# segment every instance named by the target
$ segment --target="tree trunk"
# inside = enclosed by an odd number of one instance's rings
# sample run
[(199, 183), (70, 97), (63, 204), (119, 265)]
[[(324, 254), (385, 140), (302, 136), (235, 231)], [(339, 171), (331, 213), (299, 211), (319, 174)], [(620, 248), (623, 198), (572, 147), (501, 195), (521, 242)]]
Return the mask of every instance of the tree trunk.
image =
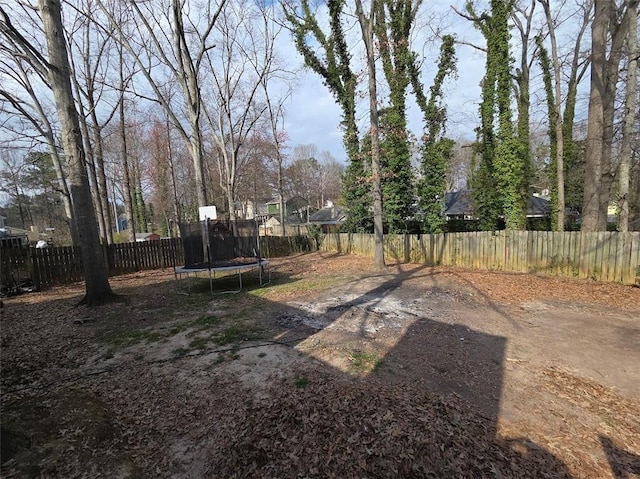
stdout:
[(278, 189), (280, 221), (281, 225), (281, 232), (282, 236), (286, 236), (286, 228), (285, 223), (286, 219), (285, 208), (284, 194), (283, 187), (283, 179), (282, 162), (279, 157), (278, 164)]
[(77, 232), (73, 215), (73, 210), (69, 191), (66, 178), (58, 151), (57, 147), (53, 142), (49, 143), (49, 139), (48, 141), (55, 172), (56, 172), (56, 177), (60, 186), (60, 196), (62, 200), (66, 218), (70, 232), (70, 235), (72, 239), (72, 244), (78, 244), (78, 239)]
[(88, 178), (85, 166), (85, 155), (78, 117), (73, 98), (67, 49), (61, 17), (61, 5), (59, 0), (39, 0), (39, 4), (49, 56), (49, 77), (55, 101), (61, 128), (62, 140), (69, 168), (69, 185), (79, 238), (86, 288), (86, 293), (82, 302), (88, 305), (96, 305), (106, 302), (112, 295), (98, 234), (95, 213), (92, 203)]
[(626, 92), (625, 114), (623, 126), (623, 133), (619, 169), (619, 204), (618, 231), (626, 232), (629, 231), (629, 189), (630, 183), (631, 149), (631, 145), (634, 133), (634, 116), (636, 112), (637, 86), (638, 47), (637, 42), (637, 5), (630, 5), (628, 23), (629, 27), (628, 44), (628, 55), (629, 59)]
[(582, 223), (581, 230), (587, 232), (597, 231), (600, 223), (599, 219), (602, 183), (604, 122), (605, 80), (607, 35), (611, 7), (610, 0), (595, 0), (595, 14), (592, 26), (591, 79), (587, 131), (587, 142)]
[(207, 206), (206, 193), (206, 186), (204, 180), (204, 170), (202, 146), (202, 142), (200, 136), (199, 115), (190, 112), (190, 115), (192, 127), (191, 150), (191, 155), (193, 160), (198, 206), (201, 207)]
[[(612, 163), (611, 159), (614, 130), (615, 98), (623, 46), (629, 31), (628, 17), (638, 4), (638, 0), (626, 0), (618, 9), (615, 3), (608, 0), (596, 0), (594, 21), (592, 28), (592, 45), (591, 86), (587, 140), (586, 170), (584, 198), (585, 202), (582, 231), (605, 230), (607, 225), (607, 211), (613, 180)], [(610, 35), (611, 45), (606, 44)], [(607, 50), (611, 51), (607, 59)]]
[(80, 134), (86, 138), (85, 147), (85, 161), (89, 176), (89, 183), (93, 202), (99, 229), (99, 235), (102, 241), (106, 242), (106, 230), (104, 220), (104, 213), (101, 200), (97, 174), (94, 159), (95, 157), (93, 147), (89, 138), (90, 137), (88, 126), (85, 119), (79, 116)]
[(565, 205), (564, 182), (564, 131), (562, 117), (561, 67), (558, 55), (558, 50), (555, 32), (555, 25), (551, 13), (550, 6), (548, 1), (541, 2), (544, 9), (551, 42), (552, 63), (554, 75), (555, 97), (554, 107), (556, 143), (556, 186), (557, 192), (556, 231), (564, 231), (565, 225)]
[(97, 178), (98, 194), (100, 202), (103, 219), (104, 229), (104, 236), (108, 244), (113, 244), (113, 227), (111, 219), (111, 213), (109, 204), (108, 193), (104, 163), (104, 156), (102, 134), (102, 128), (98, 122), (95, 105), (91, 98), (90, 103), (92, 123), (92, 127), (94, 134), (94, 150), (95, 166)]
[(174, 51), (180, 67), (179, 83), (183, 91), (186, 101), (188, 119), (191, 129), (190, 145), (194, 168), (197, 200), (199, 207), (207, 206), (206, 189), (206, 184), (204, 180), (204, 169), (202, 135), (200, 120), (202, 109), (202, 102), (200, 86), (198, 79), (198, 60), (194, 63), (190, 53), (183, 21), (182, 10), (185, 6), (184, 1), (172, 0)]
[(135, 242), (135, 223), (134, 219), (132, 195), (131, 196), (132, 187), (128, 157), (128, 145), (126, 133), (125, 112), (125, 93), (126, 85), (124, 77), (124, 71), (123, 66), (124, 62), (123, 47), (119, 46), (119, 65), (120, 85), (121, 95), (119, 108), (120, 122), (120, 132), (122, 147), (122, 154), (123, 188), (123, 192), (125, 207), (125, 214), (127, 221), (129, 242)]
[(373, 41), (373, 23), (376, 0), (372, 0), (372, 6), (369, 18), (365, 17), (361, 0), (356, 0), (356, 9), (363, 39), (366, 48), (368, 77), (368, 85), (370, 116), (371, 159), (372, 163), (372, 184), (374, 219), (374, 267), (380, 269), (385, 268), (384, 251), (382, 192), (380, 170), (380, 156), (379, 137), (377, 95), (375, 56)]
[(174, 220), (171, 236), (179, 237), (179, 225), (181, 221), (180, 206), (178, 195), (177, 185), (173, 160), (173, 151), (171, 137), (169, 117), (166, 121), (167, 135), (167, 142), (168, 152), (167, 150), (168, 157), (167, 159), (171, 178), (172, 196), (172, 201)]

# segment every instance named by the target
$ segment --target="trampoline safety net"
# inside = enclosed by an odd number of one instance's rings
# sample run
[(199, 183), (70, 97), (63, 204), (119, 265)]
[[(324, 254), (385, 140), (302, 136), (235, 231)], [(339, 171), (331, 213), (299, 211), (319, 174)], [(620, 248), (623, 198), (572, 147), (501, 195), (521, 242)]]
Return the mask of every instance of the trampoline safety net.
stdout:
[(236, 264), (259, 262), (261, 258), (259, 247), (258, 224), (252, 220), (223, 221), (217, 220), (210, 220), (196, 223), (179, 224), (183, 244), (186, 268), (211, 268)]

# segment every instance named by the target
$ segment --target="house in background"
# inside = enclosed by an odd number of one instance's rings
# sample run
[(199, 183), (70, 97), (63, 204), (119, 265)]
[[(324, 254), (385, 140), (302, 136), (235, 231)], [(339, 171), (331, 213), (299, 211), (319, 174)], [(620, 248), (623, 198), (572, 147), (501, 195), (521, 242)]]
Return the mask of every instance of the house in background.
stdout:
[[(287, 236), (303, 235), (308, 233), (307, 225), (298, 215), (289, 215), (285, 220), (284, 234)], [(279, 216), (271, 216), (264, 222), (259, 224), (259, 231), (261, 236), (283, 236), (282, 225), (281, 225)]]
[[(444, 214), (447, 221), (472, 221), (478, 219), (474, 212), (472, 195), (472, 191), (468, 190), (461, 191), (452, 192), (445, 194), (445, 205)], [(550, 218), (551, 212), (550, 202), (541, 196), (531, 195), (527, 201), (527, 206), (526, 215), (528, 220), (538, 219), (543, 220)]]
[(268, 206), (266, 202), (255, 202), (251, 200), (243, 201), (236, 202), (235, 208), (236, 216), (239, 219), (249, 220), (256, 219), (260, 223), (262, 223), (268, 219)]
[(327, 206), (317, 211), (310, 215), (308, 223), (312, 225), (320, 226), (323, 233), (333, 233), (337, 232), (346, 219), (346, 212), (329, 201), (327, 202)]
[[(286, 200), (284, 206), (285, 210), (284, 215), (286, 219), (296, 214), (300, 218), (306, 221), (308, 212), (309, 204), (308, 200), (298, 195)], [(267, 202), (267, 216), (280, 218), (280, 203), (277, 198)]]
[(144, 232), (142, 233), (136, 233), (135, 236), (136, 242), (152, 241), (156, 241), (161, 239), (160, 234)]
[(31, 232), (24, 230), (10, 227), (5, 224), (6, 217), (0, 215), (0, 249), (7, 249), (27, 247), (32, 239), (37, 242), (38, 236), (37, 230)]

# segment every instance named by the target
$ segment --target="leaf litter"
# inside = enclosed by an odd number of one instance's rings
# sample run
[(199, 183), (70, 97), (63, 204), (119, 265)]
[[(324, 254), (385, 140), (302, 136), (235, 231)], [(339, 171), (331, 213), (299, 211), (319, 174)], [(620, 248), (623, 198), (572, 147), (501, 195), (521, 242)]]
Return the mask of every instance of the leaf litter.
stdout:
[[(172, 328), (206, 315), (222, 301), (205, 293), (185, 299), (175, 295), (170, 270), (137, 273), (111, 279), (114, 289), (128, 296), (128, 302), (94, 309), (72, 307), (83, 292), (79, 284), (9, 299), (2, 317), (2, 477), (299, 477), (612, 477), (614, 471), (636, 471), (634, 462), (640, 455), (638, 402), (562, 366), (533, 364), (516, 358), (505, 367), (518, 369), (534, 387), (532, 395), (525, 380), (515, 387), (523, 397), (531, 394), (538, 407), (525, 417), (493, 418), (466, 397), (453, 393), (438, 394), (415, 378), (420, 368), (407, 361), (404, 370), (345, 374), (295, 349), (303, 324), (287, 329), (275, 319), (296, 315), (279, 309), (288, 302), (309, 303), (308, 315), (318, 291), (276, 286), (306, 278), (330, 277), (349, 286), (380, 274), (370, 270), (370, 259), (314, 254), (274, 261), (274, 289), (257, 290), (268, 297), (268, 304), (259, 304), (252, 320), (271, 326), (263, 338), (243, 340), (224, 349), (214, 344), (181, 357), (147, 358), (148, 335), (117, 350), (109, 368), (88, 370), (87, 364), (105, 352), (104, 338), (119, 332), (162, 331), (153, 341), (171, 340)], [(605, 307), (633, 313), (640, 302), (638, 289), (588, 281), (438, 268), (421, 272), (440, 279), (427, 298), (434, 303), (460, 303), (472, 308), (501, 303), (507, 308), (529, 303), (571, 302), (581, 308)], [(376, 308), (377, 336), (357, 351), (374, 350), (384, 338), (386, 310)], [(226, 318), (255, 306), (252, 299), (244, 296), (224, 302)], [(69, 413), (59, 413), (65, 404), (73, 404), (77, 424), (69, 423)], [(457, 368), (467, 368), (473, 356), (459, 355)], [(390, 266), (386, 275), (402, 274), (409, 266)], [(325, 345), (333, 354), (354, 353)], [(30, 433), (25, 437), (12, 437), (19, 428)], [(106, 450), (110, 465), (102, 464), (99, 459)], [(606, 444), (608, 463), (598, 450)], [(393, 366), (393, 354), (384, 359)], [(16, 447), (6, 447), (8, 437)], [(270, 359), (269, 367), (257, 365)], [(50, 422), (57, 416), (67, 421)], [(330, 334), (342, 333), (334, 327)]]

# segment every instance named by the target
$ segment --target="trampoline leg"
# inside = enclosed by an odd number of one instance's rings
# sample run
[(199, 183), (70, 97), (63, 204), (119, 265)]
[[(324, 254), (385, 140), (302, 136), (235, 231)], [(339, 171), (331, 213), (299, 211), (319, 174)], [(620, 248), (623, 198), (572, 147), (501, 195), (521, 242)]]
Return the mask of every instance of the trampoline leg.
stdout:
[[(259, 267), (259, 274), (260, 286), (262, 287), (267, 285), (270, 284), (271, 280), (271, 276), (269, 266), (268, 264), (264, 265), (261, 264)], [(263, 278), (263, 274), (264, 274), (267, 278), (266, 282)]]

